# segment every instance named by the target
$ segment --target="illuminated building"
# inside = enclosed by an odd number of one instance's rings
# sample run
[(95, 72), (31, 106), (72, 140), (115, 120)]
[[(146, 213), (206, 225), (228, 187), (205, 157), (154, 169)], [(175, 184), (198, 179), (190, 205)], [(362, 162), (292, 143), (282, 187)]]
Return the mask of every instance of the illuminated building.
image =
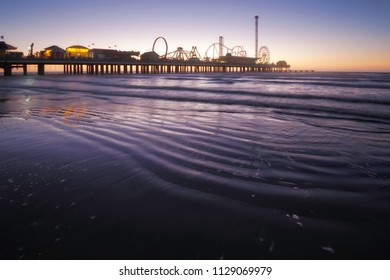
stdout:
[(43, 56), (45, 58), (62, 59), (65, 57), (65, 50), (55, 45), (49, 47), (44, 49)]
[(74, 45), (67, 48), (66, 49), (66, 56), (72, 58), (88, 58), (88, 55), (89, 49), (83, 46), (79, 45)]

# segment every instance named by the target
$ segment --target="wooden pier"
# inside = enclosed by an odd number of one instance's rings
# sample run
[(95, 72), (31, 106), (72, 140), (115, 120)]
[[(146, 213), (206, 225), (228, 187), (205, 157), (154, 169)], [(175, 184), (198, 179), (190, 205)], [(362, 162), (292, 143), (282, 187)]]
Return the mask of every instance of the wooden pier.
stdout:
[(289, 67), (282, 67), (275, 65), (251, 64), (233, 64), (218, 62), (186, 61), (163, 60), (152, 62), (147, 62), (138, 60), (126, 61), (103, 61), (83, 59), (60, 60), (38, 59), (17, 59), (13, 60), (9, 59), (5, 61), (0, 61), (0, 68), (3, 68), (4, 76), (11, 76), (13, 68), (22, 68), (24, 76), (28, 74), (28, 66), (37, 66), (37, 75), (44, 75), (46, 66), (51, 65), (62, 66), (64, 74), (70, 75), (85, 74), (91, 74), (96, 75), (101, 74), (154, 74), (187, 73), (228, 73), (251, 72), (278, 72), (287, 71)]

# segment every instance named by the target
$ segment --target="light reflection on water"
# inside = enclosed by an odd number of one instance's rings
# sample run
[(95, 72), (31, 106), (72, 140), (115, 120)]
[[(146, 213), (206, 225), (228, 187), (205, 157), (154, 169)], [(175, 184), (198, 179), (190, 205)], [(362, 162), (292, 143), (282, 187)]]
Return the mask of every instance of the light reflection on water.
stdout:
[[(0, 163), (0, 206), (5, 214), (1, 221), (9, 229), (3, 234), (10, 242), (0, 248), (0, 257), (11, 258), (192, 258), (355, 258), (376, 258), (389, 257), (384, 247), (389, 244), (387, 219), (389, 212), (388, 178), (390, 117), (389, 75), (351, 74), (341, 78), (335, 74), (268, 74), (262, 75), (208, 75), (73, 76), (20, 77), (1, 80), (0, 127), (2, 134), (0, 148), (4, 156)], [(19, 233), (26, 229), (31, 233), (32, 241)], [(47, 240), (39, 239), (38, 232), (46, 232)], [(27, 249), (22, 253), (15, 249), (21, 244)], [(22, 222), (17, 225), (8, 226), (16, 218)]]

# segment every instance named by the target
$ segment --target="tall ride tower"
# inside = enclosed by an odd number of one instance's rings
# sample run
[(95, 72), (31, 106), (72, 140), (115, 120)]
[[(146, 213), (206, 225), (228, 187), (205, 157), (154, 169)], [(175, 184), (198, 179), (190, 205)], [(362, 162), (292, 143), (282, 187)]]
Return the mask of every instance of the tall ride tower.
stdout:
[(255, 17), (255, 53), (256, 63), (258, 59), (258, 21), (259, 17), (257, 14)]
[(223, 50), (224, 42), (224, 38), (225, 37), (221, 36), (219, 38), (219, 56), (223, 56)]

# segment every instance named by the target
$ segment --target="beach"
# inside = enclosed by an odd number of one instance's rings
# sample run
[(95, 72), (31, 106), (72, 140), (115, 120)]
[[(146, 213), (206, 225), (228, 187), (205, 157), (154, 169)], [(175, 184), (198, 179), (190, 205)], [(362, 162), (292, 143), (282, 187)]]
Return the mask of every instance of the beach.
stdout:
[(261, 73), (142, 75), (57, 75), (0, 77), (0, 259), (388, 259), (390, 242), (390, 186), (389, 182), (390, 150), (390, 73), (346, 73), (316, 72), (312, 73)]

